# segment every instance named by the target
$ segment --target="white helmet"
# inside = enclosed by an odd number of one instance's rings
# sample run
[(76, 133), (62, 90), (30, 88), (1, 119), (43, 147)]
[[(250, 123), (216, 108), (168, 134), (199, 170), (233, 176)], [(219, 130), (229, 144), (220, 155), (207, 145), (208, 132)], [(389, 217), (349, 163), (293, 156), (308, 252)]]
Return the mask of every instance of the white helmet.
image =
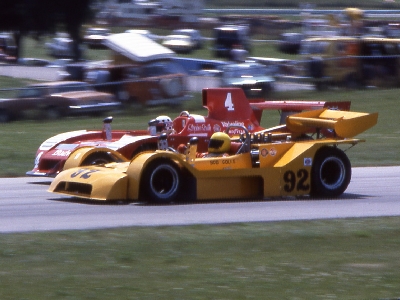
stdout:
[(163, 131), (165, 130), (169, 131), (173, 130), (173, 124), (171, 118), (167, 116), (159, 116), (154, 120), (158, 121), (157, 127), (160, 127), (162, 132)]
[(163, 132), (170, 133), (174, 132), (173, 131), (173, 124), (171, 118), (167, 116), (158, 116), (158, 117), (149, 121), (148, 126), (149, 124), (148, 130), (151, 135), (158, 135)]

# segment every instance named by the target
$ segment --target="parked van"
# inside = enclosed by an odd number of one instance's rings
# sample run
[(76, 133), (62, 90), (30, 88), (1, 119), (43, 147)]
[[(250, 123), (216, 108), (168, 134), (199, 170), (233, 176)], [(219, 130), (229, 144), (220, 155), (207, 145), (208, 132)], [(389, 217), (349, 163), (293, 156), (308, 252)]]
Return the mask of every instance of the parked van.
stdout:
[(314, 83), (319, 90), (329, 85), (338, 85), (348, 87), (375, 86), (400, 86), (400, 67), (399, 63), (400, 55), (400, 39), (394, 39), (378, 37), (320, 37), (306, 39), (302, 42), (301, 53), (304, 57), (302, 75), (301, 80)]

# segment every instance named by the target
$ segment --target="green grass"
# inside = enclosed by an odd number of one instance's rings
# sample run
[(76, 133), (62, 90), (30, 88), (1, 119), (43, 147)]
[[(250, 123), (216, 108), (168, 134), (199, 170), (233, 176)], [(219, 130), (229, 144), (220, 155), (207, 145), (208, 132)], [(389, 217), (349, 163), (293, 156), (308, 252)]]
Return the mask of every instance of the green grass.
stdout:
[(394, 299), (400, 297), (400, 264), (398, 257), (400, 226), (400, 218), (372, 218), (320, 221), (281, 222), (211, 226), (206, 225), (175, 227), (134, 228), (86, 231), (73, 231), (0, 235), (0, 299), (212, 299)]

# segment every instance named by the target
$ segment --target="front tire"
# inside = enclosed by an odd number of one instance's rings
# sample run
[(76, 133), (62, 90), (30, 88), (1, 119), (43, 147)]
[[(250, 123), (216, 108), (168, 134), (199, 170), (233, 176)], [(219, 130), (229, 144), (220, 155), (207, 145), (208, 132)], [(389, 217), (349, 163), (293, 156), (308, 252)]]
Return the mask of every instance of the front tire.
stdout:
[(170, 203), (176, 201), (179, 192), (181, 188), (181, 177), (180, 172), (176, 165), (172, 162), (167, 160), (159, 160), (151, 163), (147, 166), (143, 176), (141, 180), (141, 185), (144, 192), (144, 198), (149, 201), (154, 203), (165, 204)]
[(344, 193), (351, 179), (351, 164), (346, 154), (340, 149), (333, 147), (323, 147), (317, 151), (316, 155), (315, 155), (311, 173), (311, 195), (321, 197), (337, 197)]
[(62, 115), (61, 110), (55, 107), (48, 107), (45, 112), (46, 118), (49, 120), (57, 120), (62, 117)]
[(111, 156), (106, 153), (100, 153), (102, 152), (98, 153), (95, 153), (91, 155), (90, 155), (82, 162), (81, 166), (85, 166), (98, 165), (110, 163), (116, 161), (114, 160), (113, 160)]

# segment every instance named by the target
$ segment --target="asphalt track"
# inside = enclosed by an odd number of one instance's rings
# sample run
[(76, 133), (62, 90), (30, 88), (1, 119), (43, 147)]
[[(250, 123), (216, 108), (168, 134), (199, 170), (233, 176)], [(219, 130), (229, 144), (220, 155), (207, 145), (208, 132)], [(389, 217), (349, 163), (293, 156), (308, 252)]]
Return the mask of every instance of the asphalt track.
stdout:
[(301, 220), (361, 217), (388, 216), (400, 216), (400, 166), (398, 167), (383, 167), (353, 168), (353, 175), (352, 180), (346, 192), (338, 199), (281, 198), (258, 201), (191, 203), (156, 206), (137, 203), (107, 204), (81, 200), (49, 193), (47, 189), (51, 179), (26, 177), (18, 178), (2, 178), (0, 184), (0, 232), (17, 232), (92, 229), (131, 226), (187, 225), (194, 224), (217, 224), (241, 222), (264, 222), (288, 220)]

